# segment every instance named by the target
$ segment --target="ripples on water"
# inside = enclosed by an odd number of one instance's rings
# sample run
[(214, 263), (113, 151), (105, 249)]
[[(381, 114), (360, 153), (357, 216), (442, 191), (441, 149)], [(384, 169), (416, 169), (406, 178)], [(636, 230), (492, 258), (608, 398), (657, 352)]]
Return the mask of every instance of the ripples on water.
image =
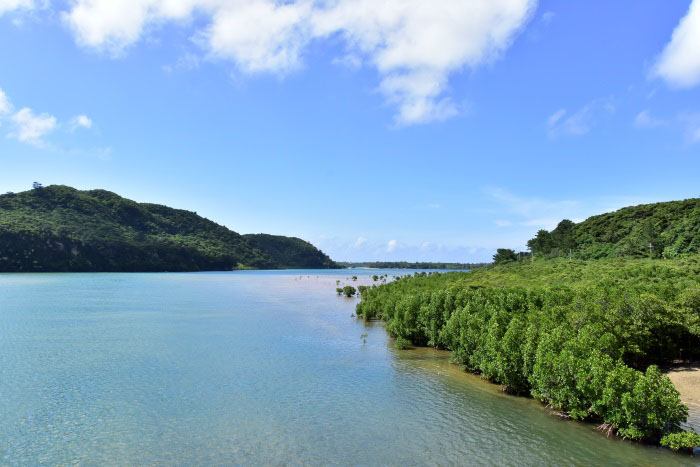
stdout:
[[(247, 272), (200, 274), (0, 274), (0, 461), (4, 464), (18, 463), (157, 464), (378, 464), (427, 465), (448, 464), (533, 465), (634, 464), (638, 465), (691, 464), (698, 460), (659, 449), (604, 438), (589, 425), (557, 420), (533, 400), (513, 397), (448, 363), (448, 353), (425, 349), (394, 351), (380, 323), (365, 325), (351, 317), (356, 302), (335, 296), (335, 280), (347, 278), (347, 272)], [(369, 333), (366, 345), (359, 337)]]

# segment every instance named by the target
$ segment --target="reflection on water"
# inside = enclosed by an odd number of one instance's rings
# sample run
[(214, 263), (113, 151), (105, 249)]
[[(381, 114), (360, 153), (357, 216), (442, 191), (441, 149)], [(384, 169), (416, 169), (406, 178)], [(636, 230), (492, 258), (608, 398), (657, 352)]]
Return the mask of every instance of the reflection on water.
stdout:
[[(353, 283), (346, 271), (289, 271), (182, 274), (0, 274), (0, 463), (220, 464), (224, 463), (293, 464), (579, 464), (691, 465), (696, 459), (653, 448), (604, 438), (590, 425), (558, 420), (533, 400), (505, 395), (498, 388), (448, 363), (448, 353), (425, 349), (395, 351), (380, 323), (365, 324), (351, 317), (355, 302), (335, 295), (336, 280), (355, 284), (372, 282), (366, 274), (383, 274), (375, 271), (352, 272), (361, 278)], [(368, 333), (366, 345), (359, 337)]]

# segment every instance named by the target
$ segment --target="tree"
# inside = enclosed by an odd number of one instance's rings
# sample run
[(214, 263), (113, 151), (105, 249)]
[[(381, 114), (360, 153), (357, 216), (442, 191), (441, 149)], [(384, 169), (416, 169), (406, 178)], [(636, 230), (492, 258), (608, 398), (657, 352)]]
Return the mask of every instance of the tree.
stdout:
[(44, 186), (40, 183), (35, 181), (32, 185), (33, 189), (37, 190), (41, 190), (43, 187)]
[(493, 260), (495, 264), (501, 264), (509, 262), (515, 261), (519, 258), (514, 250), (510, 249), (498, 248), (497, 253), (493, 256)]
[(357, 291), (356, 291), (355, 287), (351, 286), (347, 285), (349, 286), (346, 286), (342, 289), (345, 296), (349, 298), (355, 295)]
[(533, 254), (547, 254), (551, 253), (553, 245), (552, 238), (551, 234), (546, 230), (542, 229), (537, 232), (535, 237), (527, 242), (527, 245)]
[(555, 248), (559, 249), (561, 254), (568, 254), (570, 250), (576, 249), (576, 245), (574, 235), (574, 231), (575, 225), (573, 221), (564, 218), (550, 234)]

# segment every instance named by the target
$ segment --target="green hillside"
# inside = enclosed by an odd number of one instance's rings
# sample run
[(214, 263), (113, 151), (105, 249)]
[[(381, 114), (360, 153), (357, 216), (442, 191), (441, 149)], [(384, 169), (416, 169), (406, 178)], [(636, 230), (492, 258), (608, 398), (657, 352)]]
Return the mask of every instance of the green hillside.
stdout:
[(299, 262), (287, 263), (287, 258), (312, 258), (304, 263), (305, 267), (326, 268), (332, 261), (308, 243), (294, 238), (284, 244), (291, 250), (281, 253), (279, 247), (266, 251), (266, 247), (253, 244), (243, 236), (192, 212), (149, 203), (138, 203), (104, 190), (81, 191), (70, 187), (55, 185), (15, 194), (11, 193), (0, 196), (0, 272), (27, 271), (174, 271), (229, 270), (241, 268), (274, 268), (297, 267)]
[(340, 266), (333, 261), (325, 254), (310, 243), (298, 238), (265, 234), (247, 234), (243, 236), (250, 244), (269, 255), (276, 263), (284, 265), (285, 268), (339, 268)]
[(540, 230), (534, 238), (528, 242), (528, 246), (535, 255), (552, 257), (570, 255), (582, 259), (593, 259), (618, 256), (635, 257), (673, 258), (686, 254), (700, 252), (700, 198), (627, 207), (614, 212), (591, 217), (577, 224), (565, 219), (552, 231)]

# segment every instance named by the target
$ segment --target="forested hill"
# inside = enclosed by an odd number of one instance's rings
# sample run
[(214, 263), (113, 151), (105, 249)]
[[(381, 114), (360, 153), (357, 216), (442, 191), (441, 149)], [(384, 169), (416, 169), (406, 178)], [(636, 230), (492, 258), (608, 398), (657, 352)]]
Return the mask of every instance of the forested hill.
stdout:
[(326, 268), (335, 265), (330, 259), (311, 245), (301, 240), (276, 237), (278, 241), (274, 247), (250, 239), (189, 211), (176, 209), (156, 204), (138, 203), (104, 190), (80, 191), (67, 186), (53, 185), (45, 187), (38, 186), (29, 192), (0, 194), (0, 271), (177, 271), (226, 270), (245, 268), (259, 268), (263, 269), (301, 267)]
[(694, 198), (681, 201), (675, 201), (641, 205), (623, 208), (615, 212), (591, 217), (580, 223), (576, 224), (569, 220), (564, 220), (552, 231), (540, 230), (534, 238), (528, 242), (528, 246), (535, 255), (554, 257), (569, 255), (582, 259), (592, 259), (621, 256), (634, 257), (674, 258), (686, 254), (700, 252), (700, 198)]
[(280, 264), (283, 264), (285, 268), (339, 268), (340, 266), (328, 257), (328, 256), (308, 242), (298, 238), (265, 234), (247, 234), (243, 236), (250, 244), (271, 256), (274, 261)]

